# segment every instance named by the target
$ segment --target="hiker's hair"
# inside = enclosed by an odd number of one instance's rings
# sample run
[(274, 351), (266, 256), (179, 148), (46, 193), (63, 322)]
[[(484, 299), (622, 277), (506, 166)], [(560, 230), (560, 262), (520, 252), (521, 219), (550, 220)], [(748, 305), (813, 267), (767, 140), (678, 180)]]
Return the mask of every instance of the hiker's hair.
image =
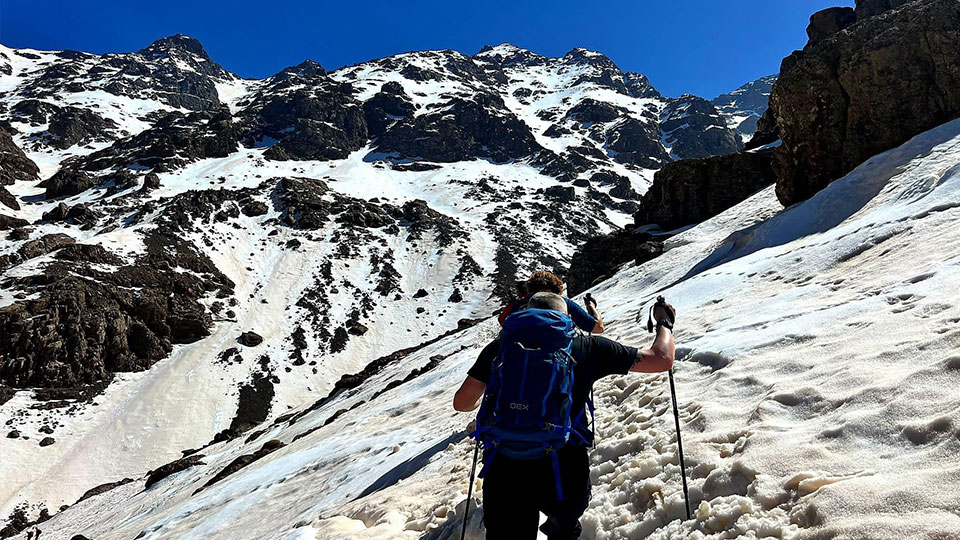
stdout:
[(527, 307), (535, 309), (545, 309), (557, 311), (563, 313), (568, 313), (566, 302), (564, 298), (558, 294), (550, 292), (538, 292), (532, 296), (528, 302)]
[(534, 294), (540, 292), (551, 292), (557, 294), (562, 294), (564, 285), (561, 279), (551, 272), (541, 270), (533, 273), (527, 282), (527, 290), (528, 294)]

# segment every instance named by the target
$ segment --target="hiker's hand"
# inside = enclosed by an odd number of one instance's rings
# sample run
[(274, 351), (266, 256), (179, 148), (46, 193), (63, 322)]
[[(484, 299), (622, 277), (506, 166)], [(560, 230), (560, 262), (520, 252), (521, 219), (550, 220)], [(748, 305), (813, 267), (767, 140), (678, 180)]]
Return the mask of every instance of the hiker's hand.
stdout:
[(666, 321), (671, 324), (675, 322), (676, 318), (676, 310), (671, 304), (664, 302), (663, 305), (659, 304), (655, 306), (653, 315), (655, 320), (659, 323)]
[(597, 303), (596, 301), (589, 292), (585, 296), (584, 300), (588, 307), (592, 305), (596, 309)]

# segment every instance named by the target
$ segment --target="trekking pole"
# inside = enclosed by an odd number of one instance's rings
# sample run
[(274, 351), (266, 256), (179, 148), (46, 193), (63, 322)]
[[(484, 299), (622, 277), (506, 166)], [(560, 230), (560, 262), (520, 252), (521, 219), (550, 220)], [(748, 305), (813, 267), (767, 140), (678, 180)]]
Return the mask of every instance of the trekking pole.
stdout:
[(685, 463), (682, 445), (678, 410), (673, 373), (673, 368), (668, 373), (675, 421), (677, 437), (677, 441), (682, 477), (682, 482), (686, 511), (686, 519), (690, 521), (691, 517), (685, 468)]
[[(691, 519), (687, 482), (685, 470), (685, 462), (682, 445), (679, 415), (672, 367), (668, 373), (677, 437), (677, 441), (679, 456), (686, 513), (686, 520)], [(670, 325), (667, 327), (672, 330), (675, 314), (668, 304), (663, 296), (658, 296), (655, 305), (650, 308), (647, 326), (649, 332), (654, 332), (653, 315), (656, 307), (658, 306), (666, 308), (670, 317)], [(639, 322), (642, 309), (637, 313), (637, 321)]]
[(478, 457), (479, 441), (477, 438), (473, 455), (473, 459), (470, 476), (470, 480), (468, 490), (468, 496), (466, 502), (465, 512), (461, 537), (461, 540), (464, 540), (467, 528), (469, 513), (469, 507), (472, 497), (472, 490), (476, 465)]

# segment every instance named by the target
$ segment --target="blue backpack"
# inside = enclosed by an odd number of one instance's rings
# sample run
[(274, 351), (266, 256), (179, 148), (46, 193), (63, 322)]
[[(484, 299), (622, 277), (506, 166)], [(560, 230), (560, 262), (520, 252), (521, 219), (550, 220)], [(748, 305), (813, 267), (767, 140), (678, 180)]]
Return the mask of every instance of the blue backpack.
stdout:
[(479, 476), (483, 477), (494, 456), (499, 453), (514, 459), (537, 459), (549, 455), (553, 460), (558, 500), (562, 498), (557, 451), (573, 439), (585, 445), (588, 441), (574, 428), (583, 418), (583, 414), (571, 420), (572, 397), (575, 361), (571, 354), (576, 327), (569, 316), (558, 311), (530, 308), (512, 314), (505, 319), (500, 335), (500, 349), (478, 413), (476, 431), (472, 434), (487, 453)]

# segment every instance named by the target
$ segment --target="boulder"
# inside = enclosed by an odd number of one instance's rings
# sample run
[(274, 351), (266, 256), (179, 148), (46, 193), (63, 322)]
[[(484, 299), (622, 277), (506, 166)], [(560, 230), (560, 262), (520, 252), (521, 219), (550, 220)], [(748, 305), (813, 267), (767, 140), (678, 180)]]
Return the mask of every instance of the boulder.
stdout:
[(254, 347), (260, 345), (263, 341), (263, 337), (256, 333), (252, 331), (248, 331), (241, 334), (239, 341), (242, 345), (250, 347)]
[(55, 439), (52, 437), (45, 437), (39, 441), (39, 446), (44, 447), (49, 446), (55, 444)]
[(857, 2), (857, 22), (834, 34), (808, 44), (783, 60), (779, 77), (770, 95), (770, 105), (782, 142), (776, 155), (777, 195), (783, 205), (789, 205), (804, 200), (874, 155), (899, 145), (914, 136), (960, 116), (960, 4), (955, 0), (917, 0), (910, 2), (876, 0)]
[(81, 193), (100, 184), (102, 180), (80, 169), (69, 167), (65, 167), (43, 182), (41, 186), (46, 188), (45, 195), (46, 199), (52, 199), (62, 197), (67, 197)]
[(139, 189), (141, 193), (147, 193), (153, 190), (157, 189), (161, 186), (161, 182), (159, 176), (155, 173), (149, 173), (144, 176), (143, 186)]
[(251, 217), (255, 217), (263, 215), (268, 212), (268, 208), (266, 204), (262, 202), (258, 201), (253, 201), (245, 205), (244, 205), (241, 211), (245, 216)]
[(772, 165), (773, 153), (771, 149), (758, 152), (746, 152), (703, 159), (684, 160), (668, 164), (655, 174), (653, 184), (640, 200), (640, 208), (633, 217), (637, 225), (655, 223), (668, 230), (703, 221), (737, 204), (763, 188), (775, 182)]
[[(16, 218), (11, 216), (0, 214), (0, 231), (18, 228), (19, 227), (24, 227), (30, 223), (25, 220), (20, 218)], [(16, 239), (14, 238), (8, 238), (9, 239)]]
[(172, 475), (192, 467), (205, 464), (202, 462), (203, 454), (194, 454), (166, 464), (148, 473), (145, 483), (144, 489), (148, 489), (155, 484)]

